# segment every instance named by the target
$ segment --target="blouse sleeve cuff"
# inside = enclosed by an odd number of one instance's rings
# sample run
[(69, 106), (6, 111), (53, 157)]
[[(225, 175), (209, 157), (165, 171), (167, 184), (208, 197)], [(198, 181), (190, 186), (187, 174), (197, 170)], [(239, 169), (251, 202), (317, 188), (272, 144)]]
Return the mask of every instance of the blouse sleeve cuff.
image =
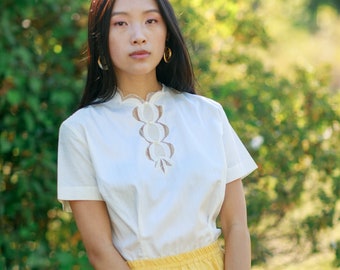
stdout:
[(249, 160), (247, 164), (240, 163), (228, 169), (226, 180), (226, 184), (227, 184), (235, 180), (244, 178), (257, 169), (257, 165), (256, 164), (253, 160)]
[(95, 200), (102, 201), (103, 199), (97, 187), (65, 187), (63, 188), (59, 188), (58, 191), (58, 200), (62, 203), (63, 209), (64, 211), (68, 212), (72, 212), (71, 208), (70, 207), (69, 201), (76, 200)]

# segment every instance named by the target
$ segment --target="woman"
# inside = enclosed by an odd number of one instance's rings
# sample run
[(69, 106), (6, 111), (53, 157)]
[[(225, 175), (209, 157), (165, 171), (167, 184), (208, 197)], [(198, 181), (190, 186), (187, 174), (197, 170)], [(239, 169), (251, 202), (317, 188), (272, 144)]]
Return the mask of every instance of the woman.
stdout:
[[(256, 165), (230, 125), (221, 106), (213, 101), (195, 94), (193, 73), (189, 57), (172, 8), (167, 0), (93, 0), (89, 11), (88, 59), (88, 73), (87, 82), (79, 110), (66, 120), (60, 127), (58, 161), (58, 199), (63, 202), (65, 210), (72, 211), (92, 265), (97, 269), (221, 269), (236, 270), (250, 269), (250, 241), (247, 226), (245, 201), (241, 179), (254, 170)], [(216, 218), (220, 216), (226, 251), (222, 252), (217, 241), (222, 231), (216, 227)]]

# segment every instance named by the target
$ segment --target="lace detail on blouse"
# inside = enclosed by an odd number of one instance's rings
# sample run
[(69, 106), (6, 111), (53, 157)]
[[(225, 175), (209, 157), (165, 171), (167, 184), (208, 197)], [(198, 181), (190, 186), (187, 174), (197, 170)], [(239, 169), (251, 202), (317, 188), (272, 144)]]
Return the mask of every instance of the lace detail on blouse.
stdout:
[(139, 131), (140, 134), (149, 144), (146, 150), (146, 154), (149, 159), (155, 163), (155, 167), (161, 169), (165, 173), (168, 166), (172, 166), (171, 158), (174, 153), (174, 148), (172, 144), (164, 141), (169, 133), (169, 128), (165, 124), (158, 122), (163, 113), (162, 106), (155, 105), (148, 102), (145, 102), (134, 108), (133, 113), (134, 118), (143, 124)]

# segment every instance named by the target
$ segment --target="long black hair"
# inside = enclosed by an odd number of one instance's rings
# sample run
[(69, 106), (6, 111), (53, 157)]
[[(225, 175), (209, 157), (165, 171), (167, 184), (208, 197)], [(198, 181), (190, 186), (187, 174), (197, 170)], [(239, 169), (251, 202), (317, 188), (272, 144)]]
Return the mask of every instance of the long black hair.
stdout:
[[(85, 107), (92, 104), (96, 104), (104, 102), (111, 98), (117, 92), (117, 80), (114, 71), (109, 51), (109, 46), (108, 41), (110, 25), (111, 15), (115, 0), (93, 0), (90, 7), (88, 19), (88, 32), (87, 65), (88, 71), (85, 89), (80, 103), (79, 108)], [(166, 46), (172, 50), (172, 56), (169, 63), (165, 63), (163, 58), (156, 68), (157, 80), (164, 84), (181, 92), (195, 93), (195, 79), (189, 54), (179, 27), (177, 19), (173, 9), (168, 0), (156, 0), (162, 16), (165, 22), (167, 29), (167, 37)], [(98, 59), (100, 59), (101, 69), (98, 64)]]

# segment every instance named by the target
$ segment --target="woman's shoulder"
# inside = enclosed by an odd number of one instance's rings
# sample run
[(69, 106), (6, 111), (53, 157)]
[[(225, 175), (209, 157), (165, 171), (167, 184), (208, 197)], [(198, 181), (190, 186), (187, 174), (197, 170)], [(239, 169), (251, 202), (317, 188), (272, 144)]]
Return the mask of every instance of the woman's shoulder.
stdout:
[(96, 109), (95, 106), (90, 105), (90, 106), (82, 108), (79, 109), (74, 112), (63, 121), (60, 126), (60, 129), (66, 129), (71, 130), (76, 133), (78, 133), (85, 128), (85, 126), (92, 122), (92, 114), (94, 113), (90, 112), (95, 109)]
[(219, 112), (224, 109), (223, 108), (221, 104), (214, 100), (208, 97), (198, 94), (193, 94), (185, 92), (180, 92), (171, 88), (170, 88), (176, 101), (184, 103), (189, 108), (197, 108), (203, 110), (214, 111)]
[(78, 109), (71, 114), (64, 120), (62, 124), (68, 124), (80, 122), (85, 118), (87, 117), (87, 108), (80, 108), (82, 109)]

